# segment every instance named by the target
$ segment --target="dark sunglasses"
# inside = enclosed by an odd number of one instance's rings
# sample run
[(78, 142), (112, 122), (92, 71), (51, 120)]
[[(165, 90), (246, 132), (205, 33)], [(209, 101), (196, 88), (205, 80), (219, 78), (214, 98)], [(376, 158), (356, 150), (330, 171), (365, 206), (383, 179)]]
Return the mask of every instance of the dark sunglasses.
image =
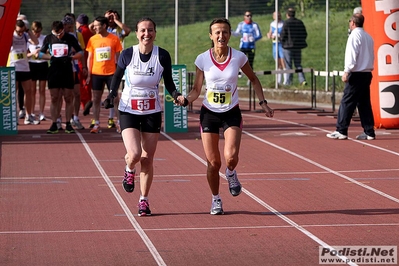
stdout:
[(252, 17), (252, 15), (251, 14), (247, 15), (249, 14), (244, 15), (247, 17)]

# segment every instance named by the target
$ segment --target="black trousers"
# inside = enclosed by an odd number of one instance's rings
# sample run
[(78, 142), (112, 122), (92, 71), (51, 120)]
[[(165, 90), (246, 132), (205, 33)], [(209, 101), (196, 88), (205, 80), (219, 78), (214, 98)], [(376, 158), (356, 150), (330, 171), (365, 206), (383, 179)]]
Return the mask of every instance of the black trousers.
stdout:
[(358, 112), (360, 117), (361, 123), (365, 133), (370, 136), (375, 137), (374, 124), (374, 119), (372, 111), (370, 96), (370, 86), (372, 78), (371, 72), (354, 72), (349, 74), (348, 81), (345, 85), (344, 92), (339, 108), (336, 126), (336, 130), (342, 134), (348, 135), (348, 129), (354, 112), (356, 107), (358, 108)]
[(251, 49), (241, 48), (240, 51), (247, 55), (249, 63), (252, 69), (253, 69), (253, 65), (255, 54), (255, 49)]

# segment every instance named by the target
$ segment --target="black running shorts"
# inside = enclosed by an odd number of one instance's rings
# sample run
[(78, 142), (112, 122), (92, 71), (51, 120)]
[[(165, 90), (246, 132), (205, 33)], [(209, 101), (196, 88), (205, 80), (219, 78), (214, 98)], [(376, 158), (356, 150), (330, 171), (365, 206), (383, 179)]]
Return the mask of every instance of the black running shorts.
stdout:
[(120, 111), (120, 123), (121, 131), (122, 131), (126, 128), (134, 128), (140, 131), (141, 132), (156, 133), (160, 133), (161, 126), (162, 122), (162, 113), (160, 112), (155, 113), (146, 115), (137, 115), (126, 112)]
[(240, 109), (238, 105), (232, 109), (228, 111), (223, 113), (219, 113), (213, 112), (203, 106), (202, 105), (200, 116), (200, 120), (201, 132), (208, 133), (214, 133), (219, 134), (219, 129), (223, 127), (223, 131), (230, 127), (234, 126), (242, 128), (242, 117)]

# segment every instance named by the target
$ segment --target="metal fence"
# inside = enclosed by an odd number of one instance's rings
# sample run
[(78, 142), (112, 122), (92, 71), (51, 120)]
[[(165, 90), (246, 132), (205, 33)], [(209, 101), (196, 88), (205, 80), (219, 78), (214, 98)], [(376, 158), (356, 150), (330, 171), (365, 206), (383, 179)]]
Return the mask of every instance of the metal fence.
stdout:
[[(87, 14), (91, 20), (97, 16), (102, 15), (109, 9), (117, 10), (120, 14), (122, 19), (130, 28), (134, 29), (136, 21), (143, 16), (149, 16), (157, 22), (158, 26), (173, 28), (175, 41), (173, 45), (169, 42), (158, 40), (157, 44), (168, 48), (176, 64), (194, 65), (192, 60), (187, 62), (180, 55), (185, 52), (181, 47), (187, 39), (181, 38), (178, 33), (185, 30), (186, 26), (191, 23), (209, 22), (215, 17), (229, 17), (234, 31), (238, 23), (243, 20), (243, 14), (248, 10), (252, 12), (254, 21), (259, 24), (263, 37), (256, 45), (256, 55), (254, 65), (255, 72), (260, 73), (272, 72), (266, 75), (259, 75), (263, 85), (269, 88), (278, 88), (277, 80), (278, 66), (272, 55), (272, 41), (266, 37), (273, 19), (271, 14), (277, 9), (285, 20), (285, 12), (288, 7), (294, 7), (297, 11), (296, 17), (304, 21), (308, 34), (307, 40), (308, 48), (304, 49), (302, 55), (302, 67), (308, 69), (312, 69), (316, 75), (306, 72), (307, 78), (312, 85), (306, 88), (312, 90), (333, 91), (342, 89), (342, 84), (333, 82), (334, 73), (338, 73), (343, 69), (344, 51), (347, 35), (347, 20), (352, 13), (354, 8), (359, 5), (359, 1), (325, 0), (278, 0), (236, 1), (230, 0), (209, 2), (173, 0), (144, 2), (119, 0), (73, 0), (69, 1), (29, 0), (23, 0), (21, 7), (21, 13), (26, 14), (29, 21), (40, 20), (44, 26), (44, 31), (50, 32), (50, 26), (53, 20), (61, 20), (66, 13), (71, 12), (77, 16), (82, 13)], [(238, 48), (239, 38), (232, 38), (230, 42), (231, 46)], [(198, 54), (203, 51), (192, 49), (191, 53)], [(197, 32), (191, 32), (192, 39), (196, 38)], [(299, 85), (295, 76), (294, 88)], [(315, 99), (311, 98), (311, 105), (315, 106)], [(329, 73), (321, 76), (320, 73)], [(132, 41), (136, 38), (132, 36)]]

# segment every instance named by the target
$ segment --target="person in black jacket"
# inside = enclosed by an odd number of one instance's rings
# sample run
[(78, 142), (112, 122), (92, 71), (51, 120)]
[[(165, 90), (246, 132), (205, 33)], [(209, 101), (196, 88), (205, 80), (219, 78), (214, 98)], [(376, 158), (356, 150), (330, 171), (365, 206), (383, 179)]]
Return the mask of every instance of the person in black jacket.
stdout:
[[(295, 65), (296, 69), (302, 69), (301, 61), (302, 57), (301, 50), (307, 47), (306, 39), (307, 37), (307, 32), (303, 22), (295, 17), (295, 11), (293, 8), (289, 8), (286, 13), (287, 19), (285, 20), (283, 28), (281, 34), (281, 39), (286, 67), (286, 69), (292, 69), (292, 61)], [(305, 76), (303, 72), (298, 72), (299, 83), (302, 85), (307, 85), (306, 81)], [(291, 85), (293, 79), (293, 75), (294, 74), (290, 73), (285, 85)]]

